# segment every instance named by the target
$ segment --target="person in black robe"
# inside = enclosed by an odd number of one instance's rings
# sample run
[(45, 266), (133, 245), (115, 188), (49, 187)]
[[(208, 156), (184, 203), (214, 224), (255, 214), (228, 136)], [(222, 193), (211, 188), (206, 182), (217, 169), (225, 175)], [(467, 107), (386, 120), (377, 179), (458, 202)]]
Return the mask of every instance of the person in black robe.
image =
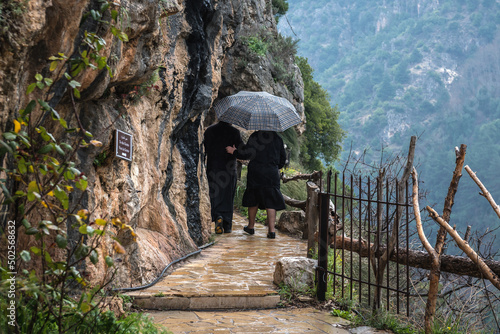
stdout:
[(266, 209), (267, 214), (268, 238), (275, 239), (275, 229), (276, 211), (285, 209), (285, 203), (280, 190), (280, 174), (279, 170), (286, 164), (286, 153), (282, 139), (275, 131), (256, 131), (250, 137), (247, 144), (238, 149), (234, 146), (230, 147), (226, 147), (226, 151), (234, 155), (239, 159), (250, 160), (248, 165), (247, 186), (242, 201), (242, 205), (248, 208), (249, 222), (248, 226), (244, 227), (244, 231), (250, 234), (254, 234), (255, 219), (258, 209)]
[(226, 233), (230, 233), (232, 229), (232, 225), (234, 198), (237, 180), (237, 170), (236, 157), (226, 152), (225, 148), (227, 145), (238, 147), (243, 144), (239, 131), (228, 123), (221, 121), (208, 127), (204, 134), (204, 145), (206, 156), (207, 175), (209, 187), (209, 192), (211, 207), (211, 217), (215, 224), (215, 231), (217, 234)]

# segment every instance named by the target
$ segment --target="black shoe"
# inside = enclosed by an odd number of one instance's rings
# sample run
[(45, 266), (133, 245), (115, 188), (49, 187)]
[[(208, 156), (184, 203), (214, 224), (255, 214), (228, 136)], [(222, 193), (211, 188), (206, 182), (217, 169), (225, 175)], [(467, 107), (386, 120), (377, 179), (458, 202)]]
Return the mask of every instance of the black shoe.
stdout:
[(216, 220), (215, 223), (215, 233), (218, 234), (222, 234), (223, 232), (223, 218), (219, 216)]
[(231, 233), (232, 231), (232, 223), (224, 221), (223, 224), (224, 233)]
[(245, 226), (243, 229), (245, 232), (251, 235), (253, 235), (255, 233), (255, 229), (248, 228), (248, 226)]
[(274, 239), (276, 238), (276, 236), (275, 232), (268, 232), (267, 237), (267, 238)]

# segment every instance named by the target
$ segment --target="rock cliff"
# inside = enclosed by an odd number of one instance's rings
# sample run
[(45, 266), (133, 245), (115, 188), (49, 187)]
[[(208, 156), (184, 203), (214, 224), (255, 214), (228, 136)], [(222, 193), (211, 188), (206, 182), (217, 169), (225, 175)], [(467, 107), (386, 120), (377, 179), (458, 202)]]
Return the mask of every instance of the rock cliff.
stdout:
[[(122, 287), (132, 286), (152, 281), (170, 261), (192, 251), (208, 241), (211, 231), (210, 208), (201, 141), (204, 129), (216, 119), (210, 108), (216, 99), (243, 90), (264, 90), (289, 99), (303, 116), (303, 94), (300, 73), (294, 65), (286, 70), (294, 76), (292, 88), (274, 79), (269, 62), (265, 57), (253, 57), (242, 64), (235, 59), (244, 53), (242, 38), (250, 31), (264, 30), (277, 34), (270, 4), (268, 0), (119, 0), (121, 21), (128, 36), (128, 42), (121, 42), (107, 29), (93, 20), (81, 20), (86, 14), (102, 5), (100, 0), (65, 1), (59, 0), (33, 0), (28, 2), (23, 14), (9, 34), (4, 34), (0, 52), (0, 132), (11, 131), (13, 120), (30, 99), (37, 97), (35, 92), (28, 96), (24, 93), (38, 72), (54, 78), (49, 102), (70, 124), (76, 125), (75, 109), (84, 128), (92, 133), (103, 146), (79, 149), (77, 158), (80, 168), (89, 179), (89, 191), (81, 202), (92, 213), (91, 220), (100, 217), (117, 217), (133, 227), (138, 236), (136, 243), (125, 233), (117, 235), (127, 253), (121, 257), (115, 284)], [(69, 56), (77, 52), (85, 29), (100, 34), (106, 43), (105, 51), (113, 77), (105, 70), (84, 72), (81, 77), (81, 98), (73, 104), (67, 93), (68, 85), (60, 71), (49, 72), (49, 57), (62, 53)], [(130, 162), (114, 156), (114, 134), (117, 129), (133, 135), (133, 158)], [(97, 281), (104, 271), (89, 267), (89, 274)], [(112, 247), (110, 242), (101, 248), (101, 254), (106, 255)]]

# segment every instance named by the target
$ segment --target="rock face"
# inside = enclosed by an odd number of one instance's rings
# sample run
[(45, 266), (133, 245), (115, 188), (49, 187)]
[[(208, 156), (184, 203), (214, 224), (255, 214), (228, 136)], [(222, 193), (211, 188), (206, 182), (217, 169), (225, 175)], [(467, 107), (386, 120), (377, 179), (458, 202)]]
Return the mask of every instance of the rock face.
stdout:
[[(92, 133), (104, 145), (79, 150), (77, 156), (79, 167), (89, 178), (89, 191), (81, 203), (92, 213), (91, 219), (117, 217), (133, 227), (138, 236), (137, 243), (126, 232), (117, 236), (125, 250), (115, 282), (116, 286), (124, 287), (147, 283), (153, 280), (169, 262), (192, 251), (208, 241), (211, 232), (210, 207), (201, 141), (204, 129), (216, 118), (210, 110), (214, 100), (241, 90), (264, 90), (289, 99), (303, 115), (303, 94), (300, 73), (295, 66), (287, 71), (295, 75), (294, 86), (289, 88), (273, 79), (269, 66), (263, 58), (259, 58), (243, 67), (235, 65), (234, 53), (242, 52), (240, 38), (246, 32), (261, 29), (276, 33), (276, 27), (268, 0), (215, 0), (209, 1), (181, 0), (157, 1), (135, 0), (120, 2), (129, 42), (123, 43), (108, 30), (88, 19), (80, 25), (83, 14), (101, 5), (98, 0), (90, 0), (77, 2), (56, 0), (48, 1), (32, 0), (15, 36), (10, 36), (11, 43), (0, 45), (0, 132), (12, 130), (12, 120), (36, 93), (26, 96), (24, 92), (37, 73), (53, 77), (54, 83), (49, 103), (73, 126), (77, 125), (76, 113), (84, 128)], [(61, 53), (68, 55), (77, 54), (83, 30), (96, 31), (106, 42), (105, 52), (113, 77), (105, 70), (82, 73), (80, 79), (83, 94), (74, 107), (67, 95), (68, 86), (60, 71), (49, 72), (49, 57)], [(133, 138), (133, 157), (131, 162), (114, 157), (114, 134), (117, 129), (131, 134)], [(90, 270), (91, 277), (96, 280), (102, 277), (105, 268)], [(101, 247), (102, 256), (111, 251), (111, 242)]]

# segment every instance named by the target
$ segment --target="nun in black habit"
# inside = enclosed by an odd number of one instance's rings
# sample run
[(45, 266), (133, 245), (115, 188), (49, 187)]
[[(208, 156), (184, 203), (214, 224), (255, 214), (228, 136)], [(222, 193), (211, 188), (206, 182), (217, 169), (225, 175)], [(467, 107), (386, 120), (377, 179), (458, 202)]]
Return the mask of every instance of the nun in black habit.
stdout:
[(243, 230), (251, 235), (255, 233), (254, 227), (256, 214), (259, 209), (266, 209), (267, 214), (268, 238), (275, 239), (275, 229), (276, 211), (286, 209), (284, 200), (280, 190), (280, 174), (279, 169), (283, 168), (286, 162), (286, 154), (283, 141), (279, 135), (273, 131), (255, 131), (250, 137), (246, 145), (239, 148), (235, 146), (230, 147), (226, 147), (226, 151), (239, 159), (250, 160), (248, 165), (247, 186), (242, 201), (243, 206), (248, 207), (249, 223)]
[(207, 128), (204, 134), (204, 145), (206, 156), (207, 175), (209, 186), (209, 191), (211, 207), (211, 215), (212, 219), (215, 223), (215, 231), (217, 234), (226, 233), (230, 233), (232, 229), (233, 208), (237, 179), (237, 170), (236, 157), (226, 152), (225, 147), (230, 146), (238, 147), (243, 144), (240, 133), (238, 130), (228, 123), (219, 120), (219, 122)]

